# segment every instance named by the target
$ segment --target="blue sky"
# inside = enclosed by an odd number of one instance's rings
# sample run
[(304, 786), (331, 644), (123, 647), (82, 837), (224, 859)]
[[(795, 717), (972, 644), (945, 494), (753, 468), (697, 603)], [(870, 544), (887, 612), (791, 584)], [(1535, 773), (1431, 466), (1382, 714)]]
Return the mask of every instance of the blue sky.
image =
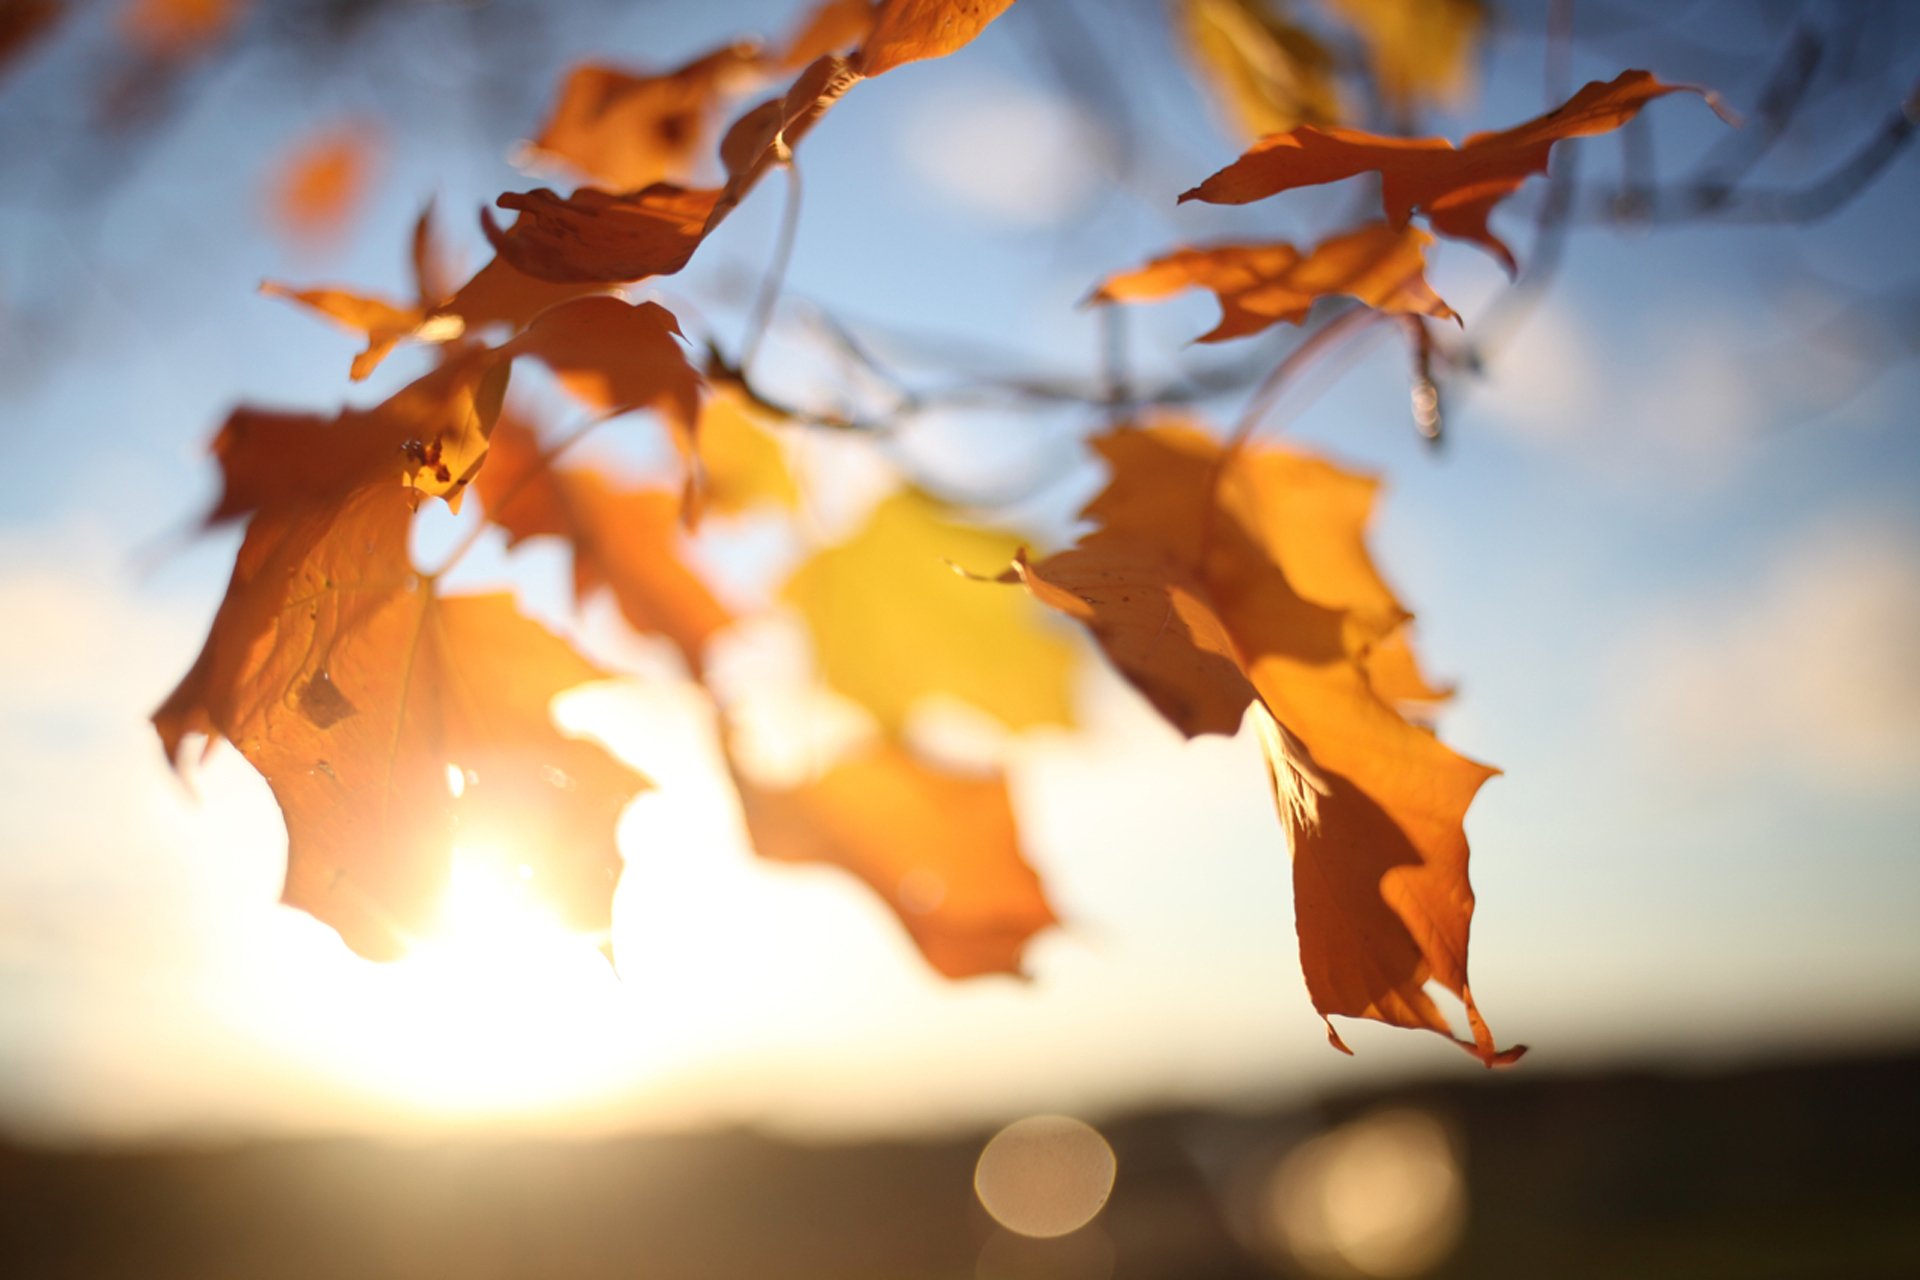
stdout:
[[(174, 123), (129, 147), (109, 189), (69, 206), (29, 181), (0, 210), (0, 617), (0, 1124), (42, 1134), (505, 1123), (574, 1128), (746, 1116), (805, 1127), (893, 1128), (1020, 1112), (1271, 1094), (1472, 1065), (1433, 1038), (1351, 1027), (1352, 1061), (1327, 1050), (1296, 971), (1285, 854), (1251, 741), (1183, 743), (1097, 663), (1083, 685), (1084, 727), (1013, 744), (1016, 802), (1068, 929), (1035, 945), (1032, 983), (940, 984), (880, 909), (830, 872), (757, 866), (703, 763), (699, 707), (598, 610), (582, 624), (589, 646), (650, 676), (578, 712), (665, 784), (627, 816), (620, 928), (630, 973), (400, 974), (355, 961), (324, 928), (275, 905), (285, 840), (266, 788), (229, 752), (184, 789), (167, 771), (144, 718), (192, 658), (224, 585), (231, 539), (178, 540), (214, 485), (203, 442), (237, 400), (313, 409), (372, 398), (410, 375), (400, 359), (369, 389), (346, 383), (349, 341), (253, 291), (263, 277), (401, 289), (406, 228), (428, 194), (475, 258), (473, 211), (500, 191), (535, 184), (504, 160), (517, 136), (424, 72), (387, 123), (386, 177), (338, 251), (317, 258), (277, 241), (258, 212), (271, 157), (307, 129), (386, 102), (356, 80), (269, 89), (285, 68), (259, 54), (204, 77)], [(1535, 1046), (1526, 1071), (1599, 1061), (1684, 1062), (1911, 1038), (1920, 1028), (1920, 868), (1920, 456), (1913, 365), (1867, 359), (1865, 338), (1912, 347), (1912, 319), (1824, 345), (1865, 297), (1914, 291), (1920, 170), (1908, 153), (1839, 214), (1810, 228), (1588, 229), (1539, 308), (1450, 417), (1448, 448), (1434, 456), (1409, 426), (1403, 353), (1383, 343), (1283, 430), (1388, 479), (1376, 550), (1419, 617), (1428, 664), (1463, 688), (1442, 727), (1455, 746), (1505, 768), (1474, 808), (1474, 991), (1503, 1039)], [(1334, 190), (1244, 210), (1175, 209), (1172, 196), (1235, 154), (1175, 67), (1141, 72), (1138, 103), (1159, 139), (1126, 195), (1097, 162), (1117, 126), (1064, 97), (1038, 57), (1030, 1), (962, 55), (862, 85), (805, 144), (806, 205), (790, 291), (895, 333), (924, 333), (943, 358), (1087, 372), (1099, 351), (1096, 320), (1074, 305), (1101, 276), (1184, 240), (1329, 233), (1355, 196)], [(1069, 461), (1088, 423), (1062, 412), (942, 414), (910, 429), (891, 463), (832, 440), (799, 444), (831, 529), (907, 465), (973, 489), (1029, 472), (1044, 481), (1014, 514), (1055, 540), (1098, 475)], [(1701, 5), (1673, 31), (1627, 31), (1580, 47), (1575, 82), (1645, 64), (1670, 79), (1721, 79), (1743, 111), (1782, 36), (1740, 6)], [(659, 64), (786, 15), (776, 4), (645, 8), (614, 21), (559, 17), (515, 73), (542, 87), (579, 55)], [(765, 260), (779, 206), (771, 184), (658, 296), (738, 334), (738, 312), (709, 301)], [(1755, 181), (1787, 187), (1821, 171), (1920, 70), (1913, 56), (1819, 112)], [(1540, 42), (1495, 41), (1475, 106), (1447, 126), (1503, 125), (1540, 109)], [(78, 28), (0, 87), (0, 113), (78, 92), (102, 34)], [(1662, 172), (1677, 172), (1725, 129), (1699, 102), (1675, 97), (1648, 111)], [(1130, 317), (1139, 369), (1169, 368), (1211, 314), (1197, 298)], [(1503, 279), (1474, 248), (1444, 245), (1433, 278), (1473, 331)], [(772, 375), (801, 400), (837, 394), (804, 345), (775, 343)], [(558, 618), (558, 555), (533, 550), (512, 570), (534, 607)], [(1614, 172), (1618, 144), (1585, 143), (1583, 174)], [(714, 555), (756, 564), (751, 534)]]

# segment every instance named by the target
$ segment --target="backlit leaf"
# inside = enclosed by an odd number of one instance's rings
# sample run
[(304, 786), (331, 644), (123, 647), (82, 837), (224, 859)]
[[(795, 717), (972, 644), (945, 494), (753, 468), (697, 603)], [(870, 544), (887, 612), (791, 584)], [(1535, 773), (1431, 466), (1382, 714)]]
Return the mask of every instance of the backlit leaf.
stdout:
[(784, 591), (808, 625), (821, 675), (829, 686), (864, 705), (889, 729), (899, 728), (917, 702), (936, 693), (954, 697), (1015, 728), (1071, 722), (1070, 681), (1076, 653), (1066, 637), (1050, 629), (1042, 612), (1016, 592), (967, 578), (956, 569), (988, 573), (1006, 564), (1023, 542), (1017, 535), (969, 524), (927, 494), (906, 490), (883, 501), (850, 540), (815, 553), (790, 579)]
[(568, 72), (551, 115), (528, 146), (531, 158), (562, 162), (591, 181), (624, 191), (663, 181), (683, 182), (693, 177), (713, 141), (717, 115), (729, 96), (753, 80), (758, 62), (757, 45), (742, 43), (724, 46), (669, 72), (640, 74), (599, 63), (582, 63)]
[(1197, 429), (1170, 424), (1112, 432), (1096, 443), (1113, 470), (1110, 483), (1085, 512), (1101, 526), (1075, 549), (1018, 570), (1041, 599), (1084, 621), (1119, 669), (1178, 727), (1189, 734), (1231, 731), (1250, 704), (1273, 721), (1267, 744), (1281, 812), (1294, 852), (1296, 917), (1309, 992), (1322, 1015), (1356, 1016), (1452, 1036), (1447, 1021), (1424, 988), (1431, 980), (1464, 1001), (1473, 1037), (1462, 1045), (1490, 1066), (1514, 1060), (1520, 1051), (1497, 1049), (1467, 986), (1466, 958), (1473, 899), (1467, 876), (1466, 808), (1492, 770), (1457, 755), (1397, 710), (1409, 668), (1395, 670), (1394, 692), (1375, 686), (1372, 647), (1402, 633), (1408, 616), (1375, 568), (1363, 540), (1373, 498), (1373, 482), (1306, 455), (1267, 446), (1230, 454)]
[(1014, 0), (882, 0), (873, 28), (854, 62), (860, 74), (876, 76), (910, 62), (945, 56), (967, 45), (1010, 6)]
[(506, 596), (440, 598), (412, 569), (405, 552), (412, 505), (398, 488), (363, 487), (341, 503), (258, 517), (249, 529), (229, 592), (199, 663), (154, 719), (175, 754), (183, 732), (196, 730), (227, 737), (267, 780), (286, 819), (289, 847), (284, 901), (329, 923), (360, 954), (384, 960), (433, 935), (456, 859), (500, 850), (571, 929), (605, 935), (620, 861), (612, 839), (620, 808), (647, 783), (596, 746), (559, 735), (547, 709), (554, 695), (601, 675), (563, 642), (519, 614)]
[(778, 861), (837, 865), (859, 877), (894, 911), (930, 965), (949, 979), (996, 973), (1019, 974), (1022, 950), (1037, 932), (1057, 922), (1036, 874), (1022, 854), (1005, 777), (950, 772), (920, 760), (899, 746), (883, 743), (832, 766), (817, 779), (789, 789), (766, 788), (737, 777), (748, 834), (760, 855)]
[(609, 589), (627, 622), (638, 632), (663, 634), (678, 646), (692, 670), (699, 671), (705, 640), (732, 618), (682, 557), (681, 496), (670, 489), (622, 484), (586, 467), (552, 465), (543, 457), (537, 437), (523, 422), (509, 414), (495, 427), (488, 464), (479, 477), (479, 488), (488, 518), (508, 531), (510, 544), (546, 534), (566, 539), (573, 557), (576, 596), (581, 599), (602, 586)]
[(1391, 224), (1403, 227), (1414, 212), (1422, 213), (1436, 232), (1482, 244), (1512, 271), (1517, 267), (1511, 253), (1487, 226), (1492, 210), (1534, 174), (1545, 172), (1554, 142), (1611, 131), (1631, 120), (1649, 102), (1674, 92), (1704, 92), (1693, 87), (1662, 84), (1646, 71), (1628, 71), (1609, 82), (1591, 82), (1555, 111), (1506, 130), (1473, 134), (1458, 146), (1443, 138), (1403, 139), (1340, 128), (1303, 127), (1260, 140), (1238, 160), (1179, 197), (1221, 204), (1243, 204), (1297, 188), (1333, 182), (1371, 171), (1380, 174), (1384, 211)]
[(1354, 298), (1380, 311), (1457, 318), (1425, 281), (1425, 252), (1433, 237), (1416, 228), (1375, 223), (1325, 241), (1304, 253), (1285, 243), (1182, 249), (1106, 281), (1090, 300), (1096, 302), (1154, 301), (1196, 286), (1214, 292), (1221, 306), (1222, 320), (1197, 341), (1214, 342), (1255, 334), (1278, 322), (1302, 323), (1316, 299), (1334, 295)]

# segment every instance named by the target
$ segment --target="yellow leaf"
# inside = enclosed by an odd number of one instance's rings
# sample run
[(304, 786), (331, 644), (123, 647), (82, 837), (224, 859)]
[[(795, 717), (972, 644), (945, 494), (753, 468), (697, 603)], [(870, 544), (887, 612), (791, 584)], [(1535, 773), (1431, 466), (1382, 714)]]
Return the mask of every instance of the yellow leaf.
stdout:
[(848, 541), (818, 553), (794, 574), (785, 591), (810, 628), (820, 672), (830, 686), (867, 707), (887, 729), (899, 729), (916, 702), (932, 694), (949, 695), (990, 714), (1012, 729), (1071, 722), (1069, 687), (1076, 651), (1025, 594), (995, 583), (972, 581), (956, 569), (988, 574), (1003, 568), (1023, 544), (1014, 534), (963, 523), (933, 497), (908, 489), (882, 502), (864, 527)]
[(1202, 83), (1211, 92), (1232, 126), (1250, 140), (1305, 124), (1338, 124), (1341, 113), (1328, 53), (1310, 34), (1280, 17), (1274, 6), (1255, 0), (1176, 0), (1176, 21), (1192, 51)]
[(1482, 0), (1329, 0), (1329, 7), (1347, 21), (1365, 42), (1379, 91), (1390, 107), (1403, 108), (1429, 103), (1457, 105), (1473, 88), (1473, 55), (1486, 17)]
[(716, 387), (704, 404), (697, 433), (697, 448), (703, 474), (705, 509), (727, 515), (761, 505), (792, 509), (798, 505), (799, 491), (780, 442), (768, 429), (773, 416), (747, 402), (737, 391)]

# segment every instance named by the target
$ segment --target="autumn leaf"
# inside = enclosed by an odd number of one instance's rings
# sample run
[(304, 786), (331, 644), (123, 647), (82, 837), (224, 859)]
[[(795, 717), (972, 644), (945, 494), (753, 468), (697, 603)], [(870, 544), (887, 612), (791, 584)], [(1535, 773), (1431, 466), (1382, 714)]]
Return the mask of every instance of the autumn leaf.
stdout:
[(200, 663), (154, 719), (176, 759), (183, 733), (195, 729), (228, 738), (266, 779), (287, 821), (288, 865), (284, 901), (332, 925), (355, 952), (390, 960), (433, 931), (455, 859), (501, 850), (572, 930), (606, 934), (620, 861), (612, 836), (620, 810), (647, 782), (594, 745), (560, 736), (548, 708), (557, 693), (602, 676), (566, 644), (519, 614), (507, 596), (441, 598), (406, 560), (411, 503), (397, 487), (361, 488), (346, 500), (254, 520)]
[(746, 41), (716, 49), (672, 71), (645, 76), (600, 63), (584, 63), (572, 69), (564, 80), (554, 110), (528, 147), (529, 159), (562, 162), (594, 182), (625, 191), (664, 181), (683, 182), (691, 178), (713, 140), (717, 116), (726, 99), (756, 78), (759, 46)]
[(1316, 299), (1345, 295), (1383, 312), (1459, 318), (1426, 283), (1424, 254), (1433, 237), (1417, 228), (1374, 223), (1323, 242), (1304, 253), (1285, 243), (1188, 248), (1160, 257), (1140, 269), (1111, 277), (1089, 299), (1097, 303), (1155, 301), (1196, 286), (1214, 292), (1221, 306), (1221, 321), (1197, 341), (1214, 342), (1255, 334), (1279, 322), (1302, 323)]
[(455, 507), (484, 454), (504, 389), (505, 364), (486, 349), (472, 349), (462, 352), (369, 410), (347, 409), (331, 418), (242, 408), (231, 414), (212, 446), (223, 470), (223, 491), (208, 519), (213, 524), (288, 505), (337, 502), (358, 488), (385, 484), (417, 496), (440, 497)]
[(908, 490), (884, 499), (850, 540), (817, 552), (791, 576), (783, 592), (808, 625), (821, 675), (830, 687), (864, 705), (888, 730), (898, 730), (919, 700), (938, 693), (954, 697), (1017, 729), (1072, 721), (1070, 687), (1076, 651), (1026, 599), (955, 571), (989, 572), (1007, 563), (1023, 542), (1017, 535), (961, 522), (951, 510), (924, 493)]
[(1236, 131), (1252, 139), (1306, 124), (1336, 124), (1341, 114), (1330, 54), (1310, 33), (1280, 16), (1277, 6), (1260, 0), (1174, 0), (1175, 21), (1192, 54), (1200, 82), (1214, 96)]
[(622, 196), (586, 187), (565, 198), (548, 188), (501, 194), (496, 203), (521, 215), (503, 229), (483, 210), (483, 229), (499, 257), (521, 273), (552, 283), (599, 285), (632, 282), (681, 270), (706, 235), (721, 189), (689, 190), (662, 182)]
[(225, 39), (247, 9), (248, 0), (127, 0), (119, 12), (120, 36), (133, 48), (158, 60), (177, 61), (199, 54)]
[(739, 514), (760, 507), (795, 508), (799, 501), (799, 489), (780, 441), (769, 430), (778, 418), (750, 401), (735, 388), (715, 386), (704, 402), (696, 435), (704, 510), (719, 514)]
[(1429, 102), (1456, 106), (1472, 86), (1472, 60), (1487, 14), (1482, 0), (1326, 0), (1331, 11), (1355, 29), (1366, 46), (1375, 84), (1386, 107), (1397, 113)]
[(1179, 198), (1221, 204), (1243, 204), (1297, 188), (1332, 182), (1368, 172), (1380, 173), (1383, 208), (1391, 224), (1403, 227), (1414, 212), (1422, 213), (1436, 232), (1483, 245), (1513, 271), (1518, 268), (1512, 254), (1487, 226), (1492, 210), (1534, 174), (1545, 172), (1554, 142), (1611, 131), (1631, 120), (1648, 102), (1675, 92), (1706, 93), (1694, 87), (1662, 84), (1646, 71), (1628, 71), (1609, 82), (1590, 82), (1557, 110), (1508, 130), (1473, 134), (1459, 147), (1442, 138), (1402, 139), (1339, 128), (1304, 127), (1260, 140), (1240, 158)]
[(554, 466), (543, 455), (538, 438), (524, 422), (509, 413), (494, 429), (488, 463), (477, 482), (488, 518), (508, 532), (510, 546), (535, 536), (559, 536), (568, 543), (573, 559), (576, 598), (582, 599), (603, 586), (610, 591), (625, 619), (637, 632), (663, 634), (679, 648), (692, 671), (699, 672), (705, 641), (732, 618), (682, 556), (681, 498), (674, 490), (620, 484), (591, 469)]
[(48, 37), (64, 16), (65, 8), (61, 0), (15, 0), (0, 8), (0, 71), (22, 56), (36, 44)]
[(1428, 1030), (1453, 1038), (1446, 1019), (1423, 988), (1433, 980), (1463, 1000), (1474, 1035), (1462, 1045), (1490, 1066), (1514, 1060), (1520, 1051), (1497, 1049), (1466, 984), (1466, 955), (1473, 900), (1467, 876), (1466, 808), (1492, 770), (1453, 753), (1396, 707), (1417, 667), (1392, 667), (1393, 690), (1376, 686), (1371, 650), (1403, 632), (1409, 616), (1382, 579), (1365, 546), (1373, 483), (1316, 458), (1269, 446), (1228, 451), (1193, 427), (1171, 424), (1115, 431), (1096, 442), (1113, 475), (1084, 514), (1101, 526), (1070, 551), (1015, 569), (1039, 598), (1085, 623), (1119, 669), (1184, 733), (1232, 732), (1250, 705), (1272, 718), (1269, 751), (1281, 813), (1294, 854), (1296, 917), (1309, 992), (1318, 1011)]
[(865, 40), (872, 29), (880, 5), (877, 0), (824, 0), (803, 16), (778, 53), (768, 56), (768, 65), (780, 70), (797, 70), (829, 54), (845, 54)]
[(895, 912), (930, 966), (953, 980), (991, 973), (1020, 974), (1020, 956), (1035, 933), (1057, 922), (1036, 873), (1023, 856), (1005, 777), (951, 772), (921, 760), (896, 744), (879, 744), (836, 764), (815, 780), (785, 789), (763, 787), (735, 774), (749, 835), (758, 854), (780, 862), (833, 864), (859, 877)]
[(1009, 8), (1014, 0), (882, 0), (873, 29), (854, 60), (861, 75), (877, 76), (906, 63), (949, 55), (974, 40), (992, 21)]
[(289, 300), (366, 339), (366, 348), (353, 359), (349, 374), (356, 381), (365, 379), (404, 340), (444, 344), (497, 327), (517, 332), (550, 307), (598, 291), (599, 286), (556, 283), (535, 279), (494, 258), (456, 289), (450, 284), (451, 273), (433, 234), (431, 206), (416, 221), (410, 252), (415, 298), (413, 304), (395, 302), (354, 290), (335, 287), (298, 288), (271, 281), (261, 284), (261, 293)]
[(378, 134), (372, 127), (359, 121), (318, 130), (294, 147), (277, 168), (268, 195), (267, 207), (275, 225), (290, 238), (312, 246), (339, 236), (362, 204), (377, 164)]

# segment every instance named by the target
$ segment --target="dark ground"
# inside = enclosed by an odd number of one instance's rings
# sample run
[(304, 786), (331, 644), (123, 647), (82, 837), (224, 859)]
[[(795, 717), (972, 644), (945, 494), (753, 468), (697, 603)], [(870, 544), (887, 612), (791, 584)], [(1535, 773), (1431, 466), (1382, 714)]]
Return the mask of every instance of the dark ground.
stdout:
[(1119, 1162), (1112, 1199), (1094, 1225), (1056, 1242), (1031, 1242), (999, 1232), (971, 1193), (974, 1163), (984, 1138), (815, 1147), (742, 1132), (574, 1143), (452, 1141), (417, 1147), (344, 1140), (260, 1143), (219, 1149), (82, 1152), (0, 1146), (0, 1276), (160, 1280), (459, 1277), (829, 1280), (1147, 1278), (1199, 1280), (1298, 1274), (1251, 1251), (1234, 1230), (1248, 1177), (1308, 1135), (1384, 1106), (1411, 1105), (1441, 1118), (1459, 1135), (1470, 1210), (1463, 1239), (1434, 1277), (1920, 1278), (1920, 1052), (1698, 1075), (1620, 1074), (1579, 1078), (1521, 1071), (1343, 1096), (1287, 1112), (1161, 1112), (1102, 1122)]

